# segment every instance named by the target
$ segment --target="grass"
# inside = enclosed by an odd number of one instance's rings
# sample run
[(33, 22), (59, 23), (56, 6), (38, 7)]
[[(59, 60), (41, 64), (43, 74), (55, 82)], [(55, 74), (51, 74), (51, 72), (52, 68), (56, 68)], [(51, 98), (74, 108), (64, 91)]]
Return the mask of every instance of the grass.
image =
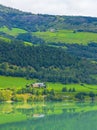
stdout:
[(77, 32), (75, 33), (71, 30), (58, 30), (60, 31), (50, 32), (51, 31), (43, 32), (35, 32), (32, 34), (40, 38), (41, 38), (47, 42), (47, 43), (52, 42), (53, 44), (53, 42), (57, 43), (61, 42), (59, 43), (67, 43), (74, 44), (74, 43), (87, 45), (88, 43), (93, 42), (97, 42), (97, 33), (83, 32)]
[[(57, 83), (53, 83), (47, 82), (46, 84), (48, 89), (50, 90), (53, 89), (57, 92), (62, 92), (62, 88), (65, 87), (67, 88), (67, 90), (74, 88), (75, 88), (76, 92), (88, 92), (93, 91), (91, 92), (97, 93), (97, 85), (93, 85), (83, 84), (85, 85), (79, 84), (68, 84), (64, 85), (66, 84)], [(5, 76), (0, 76), (0, 86), (1, 90), (3, 88), (15, 88), (19, 89), (25, 87), (26, 84), (31, 84), (35, 82), (38, 82), (34, 79), (28, 80), (25, 78), (16, 77), (12, 77), (8, 76), (9, 77)]]
[(75, 88), (76, 92), (88, 92), (93, 91), (91, 92), (97, 93), (97, 85), (93, 85), (85, 84), (84, 85), (78, 84), (68, 84), (64, 85), (66, 84), (56, 83), (47, 83), (47, 85), (49, 89), (53, 89), (57, 91), (55, 92), (61, 92), (63, 87), (66, 87), (68, 91), (71, 87), (71, 89)]
[(24, 42), (24, 45), (29, 46), (33, 46), (33, 43), (28, 42)]
[(0, 88), (20, 88), (25, 87), (26, 84), (30, 84), (34, 82), (36, 81), (34, 80), (28, 80), (24, 78), (12, 77), (8, 76), (10, 77), (3, 76), (0, 76)]
[[(52, 31), (40, 32), (33, 32), (32, 35), (36, 36), (43, 39), (45, 42), (50, 43), (48, 42), (55, 43), (53, 42), (58, 43), (63, 43), (76, 44), (74, 43), (86, 45), (91, 42), (97, 42), (97, 33), (87, 32), (75, 32), (75, 34), (73, 30), (58, 30), (60, 31), (50, 32)], [(9, 35), (17, 37), (16, 36), (21, 33), (26, 33), (28, 32), (22, 29), (16, 28), (14, 28), (10, 29), (5, 26), (0, 28), (0, 32), (3, 32)]]
[(14, 28), (10, 29), (5, 26), (0, 28), (0, 32), (3, 32), (7, 34), (12, 36), (16, 36), (21, 33), (25, 33), (28, 32), (22, 29), (16, 28)]
[(6, 38), (2, 36), (0, 36), (0, 40), (5, 42), (9, 42), (8, 43), (12, 41), (8, 38)]

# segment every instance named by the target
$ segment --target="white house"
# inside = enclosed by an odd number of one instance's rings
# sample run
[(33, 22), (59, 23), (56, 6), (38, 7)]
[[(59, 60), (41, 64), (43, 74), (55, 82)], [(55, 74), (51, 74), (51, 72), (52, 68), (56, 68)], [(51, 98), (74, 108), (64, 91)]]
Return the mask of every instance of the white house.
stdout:
[(35, 83), (31, 85), (35, 88), (36, 87), (37, 88), (41, 88), (42, 87), (46, 88), (46, 85), (43, 83)]

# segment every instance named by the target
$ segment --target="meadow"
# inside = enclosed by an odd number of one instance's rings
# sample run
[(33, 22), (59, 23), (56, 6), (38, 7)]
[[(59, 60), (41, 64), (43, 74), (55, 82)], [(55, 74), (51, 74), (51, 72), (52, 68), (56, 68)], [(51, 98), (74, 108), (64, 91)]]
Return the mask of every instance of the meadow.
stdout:
[(21, 33), (25, 33), (28, 32), (22, 29), (16, 28), (12, 28), (10, 29), (5, 26), (0, 28), (0, 32), (2, 32), (12, 36), (16, 36)]
[[(93, 42), (97, 43), (97, 33), (87, 32), (79, 32), (72, 30), (54, 30), (56, 31), (51, 32), (53, 31), (39, 32), (32, 32), (32, 36), (35, 36), (42, 39), (47, 43), (62, 43), (75, 44), (79, 44), (86, 45), (91, 42)], [(27, 33), (27, 31), (19, 28), (12, 28), (10, 29), (5, 26), (0, 28), (0, 32), (2, 33), (2, 32), (12, 36), (16, 37), (20, 34)], [(0, 37), (0, 39), (3, 38), (2, 40), (7, 40), (7, 41), (9, 40), (2, 37)]]
[(17, 88), (17, 89), (25, 87), (27, 84), (31, 84), (32, 83), (36, 81), (34, 80), (27, 80), (26, 78), (22, 78), (18, 77), (20, 78), (16, 77), (12, 77), (8, 76), (9, 77), (5, 76), (0, 76), (0, 86), (1, 90), (3, 87), (4, 89), (9, 88)]
[[(68, 92), (70, 90), (68, 89), (72, 89), (75, 88), (76, 92), (88, 92), (88, 93), (92, 91), (93, 92), (96, 94), (97, 94), (97, 85), (82, 84), (66, 84), (56, 83), (46, 82), (46, 87), (47, 85), (48, 90), (54, 89), (56, 91), (54, 92), (60, 93), (62, 92), (62, 88), (66, 87)], [(33, 79), (27, 80), (26, 78), (16, 77), (4, 76), (0, 76), (0, 89), (13, 88), (20, 89), (26, 87), (27, 83), (28, 85), (36, 82), (42, 82), (35, 79)]]
[(77, 44), (81, 44), (86, 45), (91, 42), (97, 42), (97, 33), (85, 32), (78, 32), (71, 30), (58, 30), (60, 31), (50, 32), (52, 31), (41, 32), (37, 32), (31, 33), (34, 35), (38, 37), (43, 39), (44, 40), (46, 41), (44, 42), (51, 43), (67, 43), (72, 44), (76, 43)]

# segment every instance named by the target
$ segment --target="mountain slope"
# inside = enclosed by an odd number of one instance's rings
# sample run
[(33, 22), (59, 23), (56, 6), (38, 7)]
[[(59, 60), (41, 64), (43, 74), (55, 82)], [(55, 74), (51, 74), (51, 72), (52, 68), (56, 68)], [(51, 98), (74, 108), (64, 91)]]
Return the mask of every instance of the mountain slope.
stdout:
[[(76, 56), (74, 56), (65, 51), (64, 49), (46, 46), (27, 46), (21, 43), (15, 41), (11, 43), (12, 42), (9, 43), (0, 41), (0, 75), (15, 76), (20, 76), (30, 78), (37, 78), (44, 81), (60, 82), (65, 83), (80, 83), (80, 82), (92, 84), (91, 83), (95, 84), (97, 82), (94, 76), (97, 74), (97, 64), (95, 63), (91, 63), (91, 61), (86, 59), (80, 58), (79, 58)], [(92, 69), (91, 67), (92, 65)]]
[(45, 15), (37, 14), (37, 15), (20, 11), (15, 9), (10, 8), (0, 5), (0, 75), (26, 77), (27, 79), (32, 78), (36, 78), (43, 81), (59, 82), (64, 83), (80, 83), (97, 84), (97, 55), (97, 32), (96, 34), (97, 26), (97, 18), (72, 16), (61, 16)]
[(23, 29), (29, 31), (45, 31), (52, 28), (55, 29), (59, 30), (61, 29), (65, 29), (87, 31), (97, 32), (97, 18), (88, 17), (74, 16), (57, 16), (49, 15), (33, 14), (24, 12), (14, 9), (10, 8), (0, 5), (0, 26), (6, 26), (10, 28), (14, 27)]

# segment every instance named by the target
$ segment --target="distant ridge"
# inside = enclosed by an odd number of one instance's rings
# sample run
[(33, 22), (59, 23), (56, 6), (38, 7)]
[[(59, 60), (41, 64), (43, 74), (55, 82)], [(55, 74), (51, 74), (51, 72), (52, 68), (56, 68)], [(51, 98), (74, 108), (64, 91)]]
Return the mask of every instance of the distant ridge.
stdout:
[(64, 16), (48, 15), (34, 14), (26, 12), (20, 11), (18, 9), (14, 9), (9, 7), (6, 7), (2, 5), (0, 5), (0, 26), (6, 26), (10, 28), (15, 27), (27, 30), (28, 31), (45, 31), (50, 29), (53, 28), (58, 30), (63, 29), (68, 29), (87, 31), (97, 32), (97, 18), (93, 17), (77, 16)]

